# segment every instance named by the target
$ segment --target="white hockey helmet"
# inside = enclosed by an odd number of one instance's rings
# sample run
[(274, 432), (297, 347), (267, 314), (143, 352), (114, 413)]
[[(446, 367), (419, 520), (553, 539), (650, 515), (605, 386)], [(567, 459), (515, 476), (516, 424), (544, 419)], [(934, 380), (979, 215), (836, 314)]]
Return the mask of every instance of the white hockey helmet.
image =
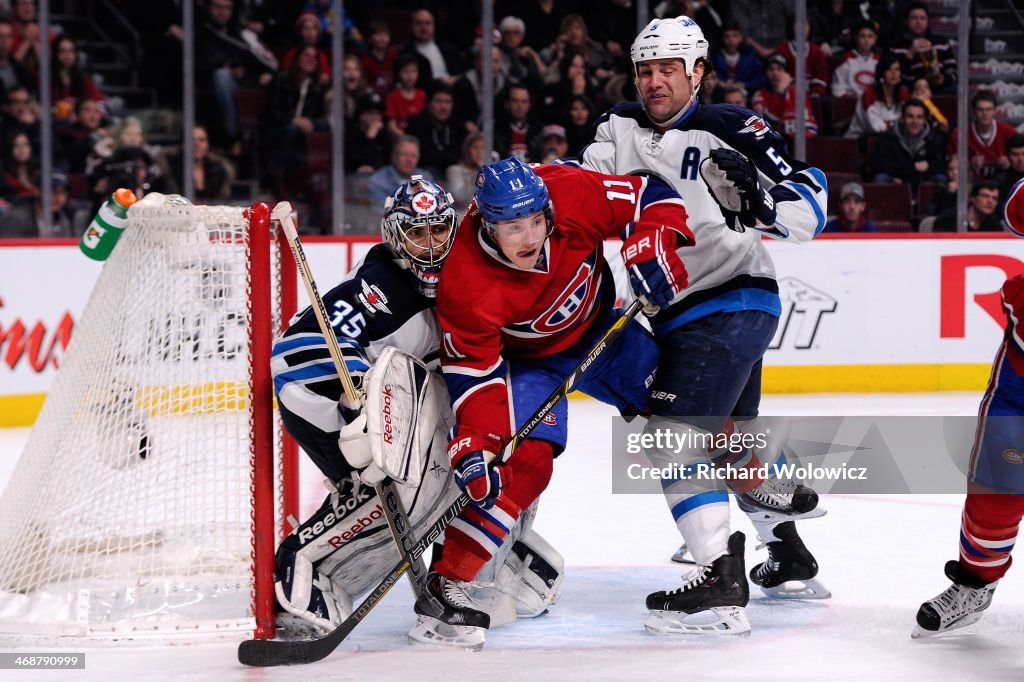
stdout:
[(639, 62), (661, 59), (670, 59), (677, 58), (683, 61), (687, 74), (692, 75), (694, 66), (699, 59), (708, 59), (709, 45), (699, 25), (691, 18), (683, 16), (673, 18), (654, 19), (638, 34), (631, 47), (631, 57), (635, 72)]

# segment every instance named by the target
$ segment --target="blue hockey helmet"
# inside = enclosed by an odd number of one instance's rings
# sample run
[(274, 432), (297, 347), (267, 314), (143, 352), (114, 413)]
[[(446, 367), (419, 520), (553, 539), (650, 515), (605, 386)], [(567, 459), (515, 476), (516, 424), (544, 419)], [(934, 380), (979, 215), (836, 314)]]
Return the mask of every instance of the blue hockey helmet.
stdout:
[(408, 182), (401, 184), (390, 197), (386, 197), (381, 225), (382, 236), (397, 258), (407, 264), (419, 282), (421, 294), (430, 297), (435, 297), (440, 275), (441, 265), (451, 250), (455, 237), (458, 219), (452, 195), (437, 184), (414, 174)]
[(550, 223), (551, 206), (548, 190), (544, 182), (531, 167), (517, 157), (509, 157), (481, 168), (476, 181), (475, 201), (485, 224), (490, 230), (494, 230), (494, 224), (501, 221), (513, 220), (543, 211), (547, 214)]

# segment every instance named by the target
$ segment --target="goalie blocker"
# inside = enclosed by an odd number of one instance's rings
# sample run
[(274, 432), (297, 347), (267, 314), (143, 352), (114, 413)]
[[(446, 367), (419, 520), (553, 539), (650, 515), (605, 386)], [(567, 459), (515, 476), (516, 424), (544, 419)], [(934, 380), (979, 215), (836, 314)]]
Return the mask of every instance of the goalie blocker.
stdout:
[[(448, 431), (453, 421), (444, 382), (417, 359), (389, 346), (364, 377), (365, 399), (364, 419), (357, 420), (341, 432), (341, 448), (350, 464), (359, 465), (349, 478), (327, 484), (332, 490), (318, 511), (300, 525), (281, 543), (276, 556), (275, 589), (280, 610), (278, 621), (283, 637), (321, 636), (338, 626), (351, 612), (354, 598), (376, 585), (399, 558), (398, 549), (388, 531), (382, 503), (371, 486), (386, 475), (392, 477), (413, 529), (410, 535), (417, 538), (455, 501), (459, 492), (451, 477), (446, 449)], [(474, 595), (498, 624), (541, 614), (556, 601), (564, 570), (562, 557), (532, 529), (532, 514), (525, 516), (505, 544), (506, 550), (492, 560), (493, 583)], [(322, 455), (337, 457), (337, 452)]]

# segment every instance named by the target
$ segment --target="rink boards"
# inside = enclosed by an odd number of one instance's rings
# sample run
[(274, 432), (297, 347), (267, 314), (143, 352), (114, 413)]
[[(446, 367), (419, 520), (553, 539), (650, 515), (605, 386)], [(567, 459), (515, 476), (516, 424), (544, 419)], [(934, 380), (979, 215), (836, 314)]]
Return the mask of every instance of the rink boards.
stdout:
[[(764, 387), (767, 392), (845, 392), (978, 390), (984, 386), (989, 365), (1001, 338), (1004, 320), (998, 293), (1004, 279), (1024, 270), (1024, 241), (1008, 236), (966, 236), (954, 238), (912, 234), (859, 238), (821, 238), (803, 246), (766, 241), (776, 265), (783, 307), (779, 327), (765, 361)], [(0, 240), (0, 427), (33, 423), (102, 266), (83, 256), (72, 240), (26, 241)], [(322, 290), (331, 287), (376, 242), (371, 238), (305, 238), (310, 266)], [(605, 245), (622, 296), (627, 294), (615, 241)]]

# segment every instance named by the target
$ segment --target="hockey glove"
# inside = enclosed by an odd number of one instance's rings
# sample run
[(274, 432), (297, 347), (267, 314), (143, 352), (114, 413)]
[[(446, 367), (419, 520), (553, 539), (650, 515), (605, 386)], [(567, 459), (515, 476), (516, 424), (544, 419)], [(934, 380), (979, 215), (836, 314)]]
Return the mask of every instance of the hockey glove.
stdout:
[(456, 483), (470, 498), (477, 505), (486, 509), (493, 507), (496, 500), (501, 492), (503, 483), (502, 474), (504, 467), (496, 466), (492, 468), (488, 468), (489, 453), (477, 450), (463, 455), (458, 461), (453, 463), (453, 472)]
[(688, 273), (677, 252), (677, 248), (687, 243), (687, 234), (664, 225), (655, 227), (638, 222), (634, 233), (623, 242), (621, 252), (633, 291), (637, 297), (643, 299), (645, 303), (661, 308), (668, 306), (676, 295), (688, 285)]
[(338, 442), (340, 450), (346, 461), (353, 467), (361, 470), (372, 462), (372, 456), (367, 429), (367, 418), (363, 409), (364, 405), (362, 400), (353, 408), (344, 395), (339, 402), (339, 411), (345, 424), (340, 429)]
[[(709, 157), (702, 162), (700, 172), (712, 195), (725, 212), (730, 228), (742, 232), (745, 227), (754, 227), (759, 220), (763, 225), (774, 225), (776, 218), (775, 199), (761, 186), (757, 168), (751, 160), (735, 150), (719, 148), (711, 150)], [(735, 220), (738, 216), (740, 226), (736, 227)]]

